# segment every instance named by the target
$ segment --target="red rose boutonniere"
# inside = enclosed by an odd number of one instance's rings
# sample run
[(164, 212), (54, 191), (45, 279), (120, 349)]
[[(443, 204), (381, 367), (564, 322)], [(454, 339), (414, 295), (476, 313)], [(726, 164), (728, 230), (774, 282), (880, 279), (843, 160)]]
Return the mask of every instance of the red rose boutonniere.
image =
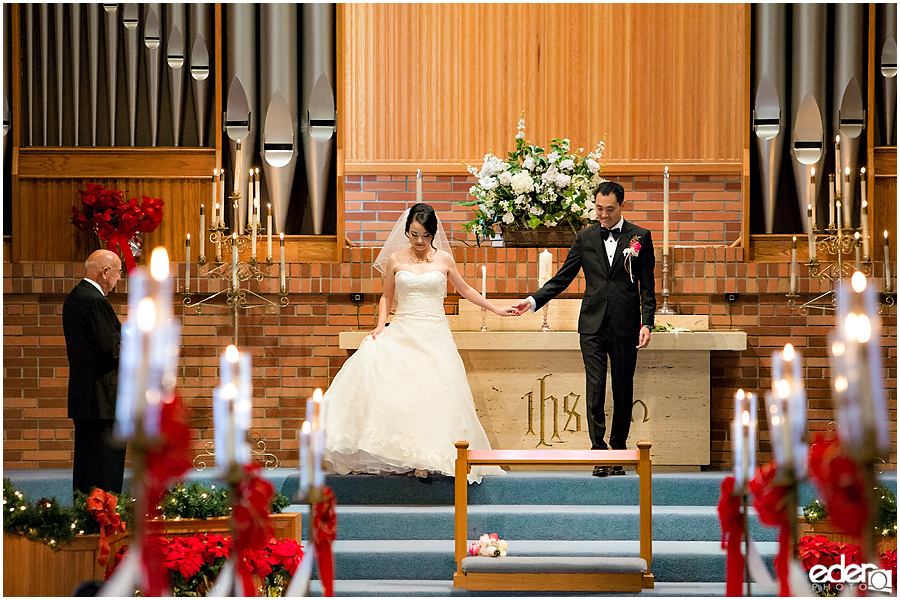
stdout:
[(625, 260), (625, 265), (626, 269), (629, 274), (632, 284), (633, 282), (633, 275), (631, 265), (632, 258), (638, 256), (641, 249), (640, 236), (634, 236), (623, 251), (623, 255)]

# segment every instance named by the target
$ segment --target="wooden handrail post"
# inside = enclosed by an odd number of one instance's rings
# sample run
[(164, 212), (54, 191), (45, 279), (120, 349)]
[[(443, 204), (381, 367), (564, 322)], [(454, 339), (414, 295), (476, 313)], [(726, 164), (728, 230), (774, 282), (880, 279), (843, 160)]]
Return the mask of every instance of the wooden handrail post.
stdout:
[(639, 461), (637, 469), (639, 477), (639, 499), (640, 529), (639, 533), (640, 541), (640, 555), (646, 562), (649, 573), (652, 560), (652, 500), (651, 463), (650, 454), (651, 442), (641, 440), (637, 444), (639, 451)]
[(468, 451), (469, 443), (465, 441), (460, 441), (455, 444), (457, 451), (457, 459), (455, 467), (455, 557), (457, 564), (456, 578), (463, 578), (462, 562), (466, 555), (467, 529), (467, 478), (469, 470), (468, 461)]

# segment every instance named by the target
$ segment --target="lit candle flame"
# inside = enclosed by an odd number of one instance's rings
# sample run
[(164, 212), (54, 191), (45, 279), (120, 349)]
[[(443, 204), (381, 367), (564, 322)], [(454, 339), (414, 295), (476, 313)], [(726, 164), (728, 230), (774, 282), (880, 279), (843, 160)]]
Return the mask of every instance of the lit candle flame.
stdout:
[(302, 423), (301, 429), (303, 434), (309, 434), (311, 430), (311, 426), (310, 422), (307, 420)]
[(169, 261), (167, 252), (165, 248), (161, 246), (154, 249), (151, 255), (150, 264), (150, 273), (154, 280), (158, 281), (162, 281), (168, 277), (169, 273)]
[(845, 347), (842, 341), (835, 341), (832, 345), (831, 349), (834, 356), (839, 357), (844, 355), (845, 351)]
[[(867, 283), (865, 275), (862, 272), (856, 271), (851, 278), (851, 285), (854, 291), (858, 293), (863, 292), (866, 287)], [(858, 237), (858, 233), (855, 235)]]
[(783, 352), (783, 357), (785, 361), (789, 361), (793, 360), (795, 352), (792, 344), (789, 343), (784, 346)]
[(848, 387), (848, 379), (844, 376), (838, 376), (834, 382), (834, 387), (835, 391), (842, 393), (846, 391)]
[(742, 423), (744, 426), (748, 426), (750, 422), (750, 416), (749, 411), (745, 410), (744, 410), (741, 417)]
[(232, 363), (236, 363), (239, 359), (240, 354), (238, 350), (235, 345), (229, 345), (226, 349), (225, 354), (226, 360)]

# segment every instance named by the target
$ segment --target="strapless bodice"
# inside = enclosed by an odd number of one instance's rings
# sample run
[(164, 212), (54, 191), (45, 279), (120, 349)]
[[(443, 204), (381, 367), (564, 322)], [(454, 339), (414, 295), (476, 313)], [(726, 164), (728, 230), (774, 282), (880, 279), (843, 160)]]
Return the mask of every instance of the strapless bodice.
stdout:
[(446, 296), (447, 278), (443, 272), (434, 270), (419, 274), (404, 270), (398, 270), (395, 275), (395, 296), (397, 303), (396, 315), (424, 316), (445, 316), (443, 301)]

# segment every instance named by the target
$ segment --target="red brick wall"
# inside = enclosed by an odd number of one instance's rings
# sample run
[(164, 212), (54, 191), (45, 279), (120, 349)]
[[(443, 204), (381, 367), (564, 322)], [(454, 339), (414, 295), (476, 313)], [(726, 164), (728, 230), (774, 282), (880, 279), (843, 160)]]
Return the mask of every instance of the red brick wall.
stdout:
[[(835, 416), (829, 393), (829, 370), (826, 341), (833, 326), (834, 314), (802, 316), (787, 307), (788, 264), (744, 264), (741, 250), (724, 248), (738, 236), (739, 198), (732, 181), (696, 177), (673, 184), (679, 207), (673, 210), (672, 245), (690, 246), (674, 248), (670, 302), (681, 314), (709, 314), (711, 328), (746, 330), (749, 338), (746, 352), (712, 352), (711, 469), (730, 468), (728, 428), (732, 413), (732, 395), (738, 387), (761, 393), (770, 386), (771, 354), (789, 341), (803, 354), (810, 407), (810, 431), (826, 430)], [(290, 264), (290, 305), (272, 316), (257, 309), (239, 319), (239, 345), (252, 354), (255, 398), (253, 428), (286, 466), (297, 466), (297, 432), (304, 416), (306, 399), (316, 387), (326, 387), (348, 355), (337, 346), (340, 331), (373, 328), (381, 280), (371, 266), (379, 234), (387, 231), (406, 204), (415, 200), (415, 188), (388, 177), (350, 179), (361, 191), (348, 193), (348, 237), (365, 238), (364, 247), (345, 250), (341, 264)], [(66, 293), (82, 278), (81, 263), (6, 263), (4, 267), (4, 457), (4, 468), (71, 467), (72, 427), (66, 416), (67, 362), (61, 324), (61, 307)], [(190, 412), (194, 449), (198, 454), (212, 438), (211, 389), (218, 384), (218, 353), (234, 339), (233, 319), (224, 308), (205, 306), (201, 315), (181, 305), (177, 295), (175, 310), (183, 319), (183, 364), (178, 385)], [(478, 267), (487, 264), (489, 297), (524, 297), (537, 287), (537, 249), (455, 247), (455, 257), (462, 275), (474, 285)], [(636, 178), (627, 189), (626, 218), (661, 229), (661, 185)], [(896, 449), (897, 311), (892, 307), (883, 318), (884, 359), (894, 444)], [(428, 184), (446, 187), (447, 200), (433, 200), (438, 191), (426, 192), (426, 200), (433, 203), (457, 236), (466, 213), (451, 205), (471, 184), (447, 177)], [(111, 299), (124, 319), (128, 280), (122, 280)], [(802, 292), (824, 289), (819, 283), (810, 281), (801, 265), (798, 289)], [(763, 425), (760, 435), (760, 461), (769, 459), (768, 434)], [(454, 312), (459, 296), (451, 293), (446, 300), (447, 313)], [(579, 277), (566, 294), (576, 298), (584, 283)], [(732, 305), (725, 302), (725, 292), (740, 292), (740, 300)], [(366, 294), (359, 308), (349, 299), (352, 292)], [(552, 250), (557, 266), (565, 257), (566, 249)], [(184, 265), (175, 288), (182, 289)], [(895, 451), (889, 461), (896, 468)]]

